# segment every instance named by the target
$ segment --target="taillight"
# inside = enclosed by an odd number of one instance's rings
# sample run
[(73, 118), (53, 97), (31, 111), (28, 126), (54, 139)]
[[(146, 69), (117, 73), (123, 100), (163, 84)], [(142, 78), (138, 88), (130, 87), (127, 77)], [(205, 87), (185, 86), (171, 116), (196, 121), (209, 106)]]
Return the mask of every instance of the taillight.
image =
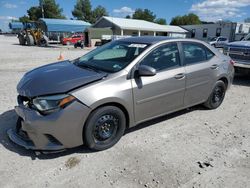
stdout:
[(231, 59), (229, 62), (232, 66), (233, 65), (235, 64), (235, 61)]

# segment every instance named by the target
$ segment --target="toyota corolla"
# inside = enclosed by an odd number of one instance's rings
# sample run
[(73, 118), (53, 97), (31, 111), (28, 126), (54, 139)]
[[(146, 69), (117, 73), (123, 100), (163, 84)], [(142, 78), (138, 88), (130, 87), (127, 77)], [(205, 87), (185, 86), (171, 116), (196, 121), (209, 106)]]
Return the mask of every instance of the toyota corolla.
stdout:
[(94, 150), (103, 150), (111, 147), (117, 143), (127, 129), (145, 121), (196, 105), (203, 104), (209, 109), (217, 109), (222, 103), (226, 92), (232, 82), (234, 71), (232, 60), (204, 42), (188, 39), (178, 39), (163, 37), (132, 37), (111, 42), (101, 47), (96, 49), (81, 57), (72, 61), (66, 61), (54, 63), (37, 68), (25, 74), (17, 86), (18, 96), (18, 104), (15, 108), (18, 117), (16, 128), (8, 130), (8, 136), (14, 142), (28, 149), (37, 150), (60, 150), (85, 145)]

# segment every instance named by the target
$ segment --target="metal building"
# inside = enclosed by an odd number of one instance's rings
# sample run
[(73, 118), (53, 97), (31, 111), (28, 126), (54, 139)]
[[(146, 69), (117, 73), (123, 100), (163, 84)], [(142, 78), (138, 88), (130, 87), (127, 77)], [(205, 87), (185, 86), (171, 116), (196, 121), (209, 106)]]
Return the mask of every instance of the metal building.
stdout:
[(83, 31), (87, 28), (91, 26), (91, 24), (90, 23), (78, 20), (74, 20), (56, 19), (49, 19), (43, 18), (39, 20), (39, 26), (51, 40), (58, 40), (58, 37), (62, 37), (70, 35), (74, 33), (83, 33)]
[(188, 31), (178, 26), (162, 25), (142, 20), (130, 19), (123, 18), (107, 17), (105, 16), (101, 18), (91, 27), (98, 28), (111, 28), (113, 32), (113, 35), (118, 35), (125, 36), (123, 35), (130, 36), (143, 36), (147, 35), (156, 36), (166, 36), (181, 37), (185, 38)]

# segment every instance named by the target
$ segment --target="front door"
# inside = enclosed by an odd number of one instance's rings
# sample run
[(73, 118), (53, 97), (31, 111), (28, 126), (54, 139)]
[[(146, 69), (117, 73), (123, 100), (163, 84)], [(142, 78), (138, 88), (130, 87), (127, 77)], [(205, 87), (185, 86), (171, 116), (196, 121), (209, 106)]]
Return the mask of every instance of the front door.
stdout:
[(132, 79), (132, 83), (134, 99), (134, 106), (135, 118), (137, 123), (155, 117), (159, 116), (178, 109), (182, 108), (184, 103), (185, 81), (185, 72), (184, 68), (181, 64), (178, 47), (176, 43), (167, 43), (156, 48), (149, 53), (140, 63), (140, 65), (145, 65), (153, 67), (157, 70), (157, 75), (150, 77), (140, 77)]

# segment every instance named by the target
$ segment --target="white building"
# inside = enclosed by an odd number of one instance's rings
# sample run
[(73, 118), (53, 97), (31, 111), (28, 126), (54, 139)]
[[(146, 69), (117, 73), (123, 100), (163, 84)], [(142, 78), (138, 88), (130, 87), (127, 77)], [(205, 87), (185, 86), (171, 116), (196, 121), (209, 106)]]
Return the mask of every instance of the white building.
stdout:
[(164, 36), (181, 37), (185, 38), (188, 31), (178, 26), (161, 25), (154, 23), (142, 20), (130, 19), (123, 18), (107, 17), (103, 16), (105, 17), (100, 18), (92, 27), (97, 28), (111, 28), (113, 32), (113, 35), (118, 35), (125, 36), (123, 35), (130, 36), (144, 36), (148, 35), (155, 36)]

